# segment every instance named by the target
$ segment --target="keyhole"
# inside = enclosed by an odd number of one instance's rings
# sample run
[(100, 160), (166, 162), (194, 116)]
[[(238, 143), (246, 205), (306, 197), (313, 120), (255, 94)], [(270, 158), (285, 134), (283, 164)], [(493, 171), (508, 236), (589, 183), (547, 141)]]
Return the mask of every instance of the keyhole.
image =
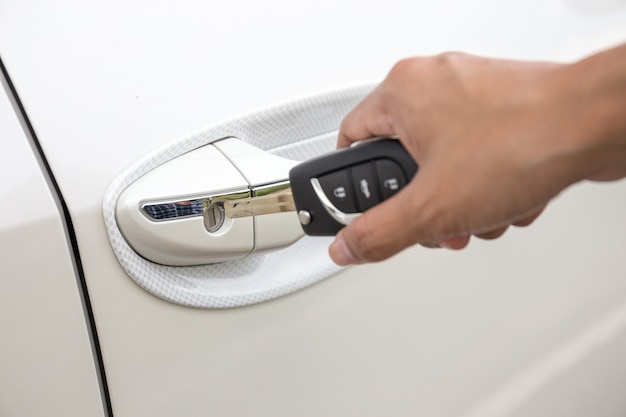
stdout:
[(225, 219), (225, 211), (222, 203), (210, 203), (210, 205), (205, 208), (204, 215), (204, 222), (206, 230), (211, 233), (216, 232), (223, 226)]

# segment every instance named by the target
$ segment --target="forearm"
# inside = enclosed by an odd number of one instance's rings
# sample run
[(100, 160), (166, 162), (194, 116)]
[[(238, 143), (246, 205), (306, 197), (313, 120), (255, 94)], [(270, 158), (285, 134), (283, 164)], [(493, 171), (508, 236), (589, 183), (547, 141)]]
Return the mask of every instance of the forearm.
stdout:
[(581, 61), (564, 67), (559, 72), (560, 79), (555, 86), (562, 91), (562, 107), (567, 110), (569, 120), (564, 123), (571, 135), (570, 139), (578, 150), (577, 172), (581, 179), (615, 180), (626, 176), (626, 44), (616, 48), (599, 53)]

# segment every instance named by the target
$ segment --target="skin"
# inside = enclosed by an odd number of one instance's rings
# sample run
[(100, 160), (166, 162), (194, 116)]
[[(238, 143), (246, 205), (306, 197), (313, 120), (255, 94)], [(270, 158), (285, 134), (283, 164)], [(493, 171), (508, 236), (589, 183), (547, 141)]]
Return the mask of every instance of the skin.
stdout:
[(338, 148), (346, 147), (359, 140), (379, 136), (396, 135), (420, 166), (419, 172), (407, 186), (392, 198), (369, 210), (339, 232), (329, 251), (334, 262), (341, 265), (381, 261), (412, 245), (461, 249), (468, 244), (471, 236), (487, 239), (499, 238), (510, 226), (527, 226), (537, 217), (551, 200), (570, 185), (586, 179), (609, 181), (626, 177), (626, 44), (571, 64), (563, 64), (490, 59), (458, 53), (447, 53), (432, 57), (406, 59), (397, 63), (383, 82), (345, 117), (339, 131)]

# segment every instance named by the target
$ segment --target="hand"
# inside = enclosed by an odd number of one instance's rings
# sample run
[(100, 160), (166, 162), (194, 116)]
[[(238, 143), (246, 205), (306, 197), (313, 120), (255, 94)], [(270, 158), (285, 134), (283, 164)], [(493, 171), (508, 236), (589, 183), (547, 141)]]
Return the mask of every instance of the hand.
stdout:
[(414, 179), (398, 194), (368, 211), (342, 230), (330, 248), (330, 255), (337, 264), (343, 265), (383, 260), (416, 243), (460, 249), (467, 245), (471, 235), (487, 239), (499, 237), (511, 225), (528, 225), (535, 219), (552, 198), (569, 185), (600, 172), (596, 165), (585, 163), (589, 122), (585, 119), (576, 120), (583, 106), (565, 82), (572, 80), (566, 65), (486, 59), (463, 54), (453, 53), (427, 58), (412, 58), (397, 63), (385, 80), (344, 119), (339, 132), (338, 147), (345, 147), (356, 141), (372, 137), (396, 135), (421, 167)]

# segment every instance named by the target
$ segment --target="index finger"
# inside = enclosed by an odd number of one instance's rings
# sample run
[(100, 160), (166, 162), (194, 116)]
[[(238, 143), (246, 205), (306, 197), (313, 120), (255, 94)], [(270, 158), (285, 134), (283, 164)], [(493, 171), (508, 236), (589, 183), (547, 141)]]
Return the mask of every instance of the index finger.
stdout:
[(342, 148), (350, 146), (353, 143), (361, 140), (379, 136), (387, 136), (396, 135), (389, 115), (382, 103), (376, 89), (346, 115), (341, 124), (338, 134), (337, 148)]

